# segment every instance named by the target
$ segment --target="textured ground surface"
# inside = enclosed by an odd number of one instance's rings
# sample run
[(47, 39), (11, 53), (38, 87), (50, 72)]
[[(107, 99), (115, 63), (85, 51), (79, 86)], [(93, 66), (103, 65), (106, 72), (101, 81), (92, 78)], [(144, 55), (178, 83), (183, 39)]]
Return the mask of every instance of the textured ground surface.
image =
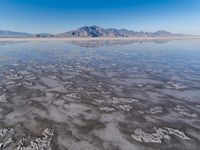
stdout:
[(96, 43), (92, 42), (73, 43), (57, 42), (0, 42), (0, 149), (7, 150), (143, 150), (168, 149), (179, 150), (195, 150), (199, 149), (200, 141), (200, 41), (187, 41), (155, 42), (116, 44), (113, 45), (108, 42), (102, 43)]

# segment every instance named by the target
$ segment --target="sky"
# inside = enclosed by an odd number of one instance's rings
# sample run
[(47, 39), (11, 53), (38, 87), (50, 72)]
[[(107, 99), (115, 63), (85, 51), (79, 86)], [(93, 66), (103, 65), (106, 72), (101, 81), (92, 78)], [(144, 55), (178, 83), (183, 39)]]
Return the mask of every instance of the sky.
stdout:
[(87, 25), (97, 25), (106, 28), (115, 28), (119, 29), (124, 28), (136, 31), (142, 31), (153, 32), (157, 30), (166, 30), (174, 33), (195, 34), (200, 35), (200, 0), (0, 0), (0, 30), (7, 30), (34, 33), (60, 33), (81, 27)]

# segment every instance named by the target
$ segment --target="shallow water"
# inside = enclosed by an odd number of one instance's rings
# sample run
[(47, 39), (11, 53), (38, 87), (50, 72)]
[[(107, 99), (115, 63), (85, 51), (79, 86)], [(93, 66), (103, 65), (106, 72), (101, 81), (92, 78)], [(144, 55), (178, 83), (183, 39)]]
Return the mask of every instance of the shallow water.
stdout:
[(184, 150), (182, 149), (196, 150), (200, 144), (200, 41), (188, 41), (148, 42), (111, 43), (107, 42), (102, 43), (94, 42), (79, 43), (77, 42), (68, 43), (62, 42), (0, 42), (0, 149), (11, 150), (15, 149), (22, 150), (50, 149), (55, 150), (108, 150), (177, 149)]

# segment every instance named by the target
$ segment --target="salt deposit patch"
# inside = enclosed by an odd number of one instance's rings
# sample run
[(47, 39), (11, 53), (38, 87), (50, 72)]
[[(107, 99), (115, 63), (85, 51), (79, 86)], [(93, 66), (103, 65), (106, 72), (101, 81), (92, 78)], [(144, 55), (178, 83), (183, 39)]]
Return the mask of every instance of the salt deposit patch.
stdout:
[(166, 127), (164, 128), (157, 128), (159, 129), (154, 128), (155, 132), (153, 133), (148, 133), (143, 131), (143, 130), (139, 128), (135, 129), (134, 133), (135, 134), (131, 135), (133, 139), (137, 140), (136, 141), (148, 143), (162, 143), (162, 140), (170, 140), (171, 138), (170, 134), (171, 135), (174, 135), (184, 140), (188, 140), (190, 139), (189, 137), (185, 135), (185, 133), (176, 129)]
[(6, 103), (7, 101), (7, 96), (4, 94), (0, 96), (0, 102)]
[(76, 93), (69, 93), (71, 94), (66, 94), (67, 97), (76, 98), (80, 98), (80, 96)]
[(16, 149), (14, 150), (51, 150), (50, 144), (52, 140), (54, 134), (52, 130), (53, 129), (47, 128), (43, 131), (43, 134), (42, 132), (43, 137), (39, 138), (34, 139), (36, 140), (31, 141), (29, 146), (23, 146), (25, 141), (26, 141), (26, 138), (21, 139), (18, 144)]
[(13, 81), (9, 81), (4, 84), (6, 85), (11, 85), (17, 83)]
[(18, 71), (19, 74), (25, 75), (29, 74), (29, 72), (25, 70)]
[(163, 112), (163, 108), (159, 106), (155, 106), (157, 107), (150, 108), (150, 113), (153, 114), (158, 114)]
[(56, 75), (48, 75), (49, 78), (54, 80), (58, 78), (57, 77)]
[(28, 86), (32, 86), (34, 84), (31, 82), (23, 82), (23, 85)]
[(191, 117), (197, 118), (198, 117), (197, 114), (191, 113), (190, 110), (183, 106), (178, 105), (174, 108), (177, 112), (178, 110), (178, 114), (179, 113), (186, 116)]
[(181, 83), (171, 82), (166, 83), (169, 85), (165, 85), (165, 87), (171, 89), (172, 88), (173, 89), (182, 90), (187, 88), (188, 87)]
[(114, 97), (112, 98), (111, 98), (107, 100), (105, 99), (106, 100), (102, 99), (96, 99), (94, 100), (101, 104), (102, 103), (114, 104), (127, 103), (140, 102), (136, 99), (130, 98), (118, 98)]
[(0, 143), (0, 148), (4, 148), (3, 149), (7, 147), (7, 146), (13, 142), (13, 138), (9, 138), (6, 140), (4, 141), (6, 142)]
[(4, 129), (0, 129), (0, 148), (3, 149), (4, 149), (13, 142), (14, 129), (10, 128), (2, 128)]
[(15, 74), (12, 73), (8, 75), (5, 75), (6, 78), (10, 80), (18, 80), (24, 78), (22, 76)]
[(115, 108), (111, 107), (103, 106), (99, 108), (101, 110), (106, 112), (110, 112), (115, 111)]
[(132, 108), (132, 106), (128, 105), (119, 105), (120, 108), (125, 111), (130, 111)]

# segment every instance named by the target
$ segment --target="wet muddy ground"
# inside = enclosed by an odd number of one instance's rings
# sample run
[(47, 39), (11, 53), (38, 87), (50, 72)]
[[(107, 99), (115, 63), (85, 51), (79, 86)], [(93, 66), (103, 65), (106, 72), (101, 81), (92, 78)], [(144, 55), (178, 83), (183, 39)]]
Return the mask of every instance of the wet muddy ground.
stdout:
[(0, 149), (7, 150), (144, 150), (153, 150), (157, 149), (172, 150), (198, 150), (200, 143), (200, 41), (194, 41), (145, 42), (109, 44), (107, 43), (91, 43), (40, 42), (0, 42)]

